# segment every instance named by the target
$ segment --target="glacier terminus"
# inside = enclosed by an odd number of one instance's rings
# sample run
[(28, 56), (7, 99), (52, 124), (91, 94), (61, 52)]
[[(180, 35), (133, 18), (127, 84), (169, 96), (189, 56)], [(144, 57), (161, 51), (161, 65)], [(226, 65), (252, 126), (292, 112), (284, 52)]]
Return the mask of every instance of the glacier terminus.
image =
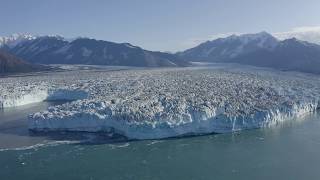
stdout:
[(320, 86), (320, 76), (316, 75), (292, 72), (287, 72), (241, 65), (227, 65), (217, 64), (211, 67), (157, 68), (123, 69), (83, 68), (57, 72), (50, 72), (39, 75), (35, 74), (31, 76), (11, 76), (0, 79), (1, 86), (0, 93), (0, 108), (14, 107), (36, 102), (62, 100), (70, 100), (67, 103), (50, 107), (45, 111), (35, 112), (28, 117), (29, 129), (33, 131), (75, 131), (98, 132), (113, 132), (124, 136), (130, 139), (157, 139), (189, 135), (232, 132), (247, 129), (266, 127), (276, 125), (284, 121), (298, 118), (306, 114), (314, 112), (319, 108)]

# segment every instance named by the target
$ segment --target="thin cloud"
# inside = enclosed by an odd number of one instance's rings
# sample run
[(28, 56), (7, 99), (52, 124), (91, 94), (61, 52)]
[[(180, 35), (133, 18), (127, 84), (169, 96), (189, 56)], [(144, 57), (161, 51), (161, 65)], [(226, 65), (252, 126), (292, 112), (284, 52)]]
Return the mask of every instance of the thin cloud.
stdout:
[(281, 40), (292, 38), (294, 37), (298, 39), (314, 43), (320, 44), (320, 26), (307, 26), (305, 27), (298, 27), (286, 32), (283, 32), (273, 33), (274, 36)]

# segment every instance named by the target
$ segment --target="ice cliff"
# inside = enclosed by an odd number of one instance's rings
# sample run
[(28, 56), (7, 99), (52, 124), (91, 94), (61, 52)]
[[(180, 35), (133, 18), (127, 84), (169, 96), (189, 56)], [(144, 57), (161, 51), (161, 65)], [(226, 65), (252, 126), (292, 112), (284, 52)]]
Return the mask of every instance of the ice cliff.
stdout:
[[(319, 108), (320, 77), (306, 74), (281, 72), (238, 67), (234, 68), (189, 68), (115, 71), (76, 71), (56, 73), (46, 76), (11, 78), (0, 79), (1, 84), (5, 84), (0, 92), (9, 94), (4, 97), (1, 93), (2, 104), (9, 104), (18, 105), (35, 100), (62, 99), (68, 97), (76, 101), (48, 108), (48, 110), (30, 115), (28, 119), (30, 129), (36, 131), (85, 131), (96, 132), (101, 131), (114, 132), (133, 139), (153, 139), (179, 136), (189, 134), (221, 133), (261, 127), (266, 127), (277, 124), (290, 119), (298, 118)], [(21, 89), (28, 89), (27, 93), (23, 95)], [(20, 102), (18, 103), (3, 103), (5, 102)]]

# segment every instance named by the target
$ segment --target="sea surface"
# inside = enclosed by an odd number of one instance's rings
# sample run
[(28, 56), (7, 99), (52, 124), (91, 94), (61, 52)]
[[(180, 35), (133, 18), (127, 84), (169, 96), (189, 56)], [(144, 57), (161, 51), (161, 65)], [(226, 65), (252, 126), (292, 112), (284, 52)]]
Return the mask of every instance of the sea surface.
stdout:
[(53, 134), (36, 134), (28, 131), (26, 118), (29, 113), (42, 110), (54, 102), (44, 102), (16, 108), (12, 108), (0, 111), (0, 180), (7, 180), (87, 180), (110, 180), (133, 179), (142, 180), (163, 179), (168, 180), (185, 179), (227, 179), (246, 180), (251, 179), (268, 180), (272, 179), (309, 180), (320, 180), (320, 114), (314, 114), (270, 128), (249, 130), (236, 133), (208, 135), (160, 140), (129, 141), (124, 138), (109, 134), (71, 134), (67, 133)]

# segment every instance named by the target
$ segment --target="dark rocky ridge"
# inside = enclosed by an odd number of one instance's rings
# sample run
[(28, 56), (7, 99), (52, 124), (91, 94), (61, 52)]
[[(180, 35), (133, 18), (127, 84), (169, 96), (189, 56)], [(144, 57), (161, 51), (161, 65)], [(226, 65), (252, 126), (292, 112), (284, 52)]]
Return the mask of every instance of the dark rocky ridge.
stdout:
[(49, 70), (50, 68), (45, 66), (33, 64), (26, 62), (21, 59), (16, 57), (13, 55), (2, 50), (0, 50), (0, 74), (15, 73), (20, 73), (38, 71)]

